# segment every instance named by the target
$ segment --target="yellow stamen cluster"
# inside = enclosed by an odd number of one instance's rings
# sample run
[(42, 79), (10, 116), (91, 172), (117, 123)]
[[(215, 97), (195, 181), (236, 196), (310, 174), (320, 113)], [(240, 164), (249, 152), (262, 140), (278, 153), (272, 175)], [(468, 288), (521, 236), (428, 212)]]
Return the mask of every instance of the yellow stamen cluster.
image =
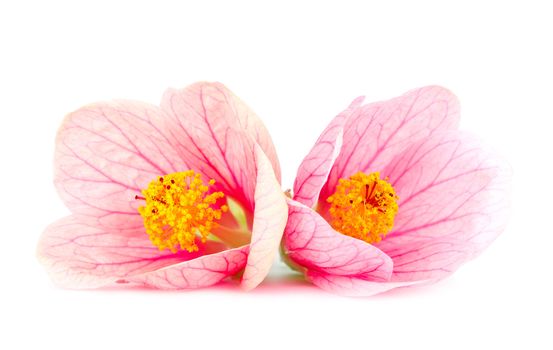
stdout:
[(227, 212), (228, 208), (225, 204), (219, 208), (215, 207), (217, 200), (224, 197), (223, 192), (215, 192), (208, 194), (209, 186), (213, 186), (215, 182), (212, 178), (206, 186), (203, 182), (200, 175), (191, 170), (175, 173), (159, 177), (150, 183), (146, 189), (142, 190), (143, 197), (135, 197), (146, 201), (146, 205), (138, 208), (139, 213), (143, 218), (146, 231), (152, 243), (161, 250), (168, 249), (175, 253), (179, 248), (190, 252), (197, 251), (196, 237), (199, 236), (204, 243), (212, 229), (217, 226), (216, 220), (220, 219), (223, 212)]
[(335, 192), (326, 201), (331, 204), (329, 211), (333, 228), (342, 233), (365, 241), (369, 243), (378, 243), (392, 228), (394, 224), (394, 218), (398, 210), (397, 196), (391, 184), (385, 179), (380, 179), (379, 171), (368, 175), (363, 172), (359, 172), (347, 179), (340, 179)]

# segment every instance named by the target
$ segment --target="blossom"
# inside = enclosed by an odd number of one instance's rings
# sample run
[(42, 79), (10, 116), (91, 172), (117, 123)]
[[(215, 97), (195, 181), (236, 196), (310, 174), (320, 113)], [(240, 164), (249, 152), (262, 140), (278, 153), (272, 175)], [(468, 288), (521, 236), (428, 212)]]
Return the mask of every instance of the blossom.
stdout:
[(258, 117), (239, 99), (221, 83), (197, 83), (181, 90), (170, 89), (165, 92), (160, 106), (124, 100), (91, 104), (68, 115), (59, 130), (55, 153), (55, 185), (62, 199), (73, 214), (50, 225), (43, 234), (38, 245), (37, 256), (57, 284), (71, 288), (93, 288), (119, 283), (136, 284), (165, 289), (197, 288), (212, 285), (243, 270), (242, 287), (252, 289), (262, 281), (268, 272), (282, 235), (287, 215), (285, 198), (280, 188), (280, 168), (276, 152), (268, 132)]
[(468, 133), (457, 130), (459, 119), (459, 105), (455, 96), (443, 87), (431, 86), (414, 90), (391, 100), (363, 105), (363, 98), (358, 98), (329, 124), (299, 167), (294, 185), (294, 197), (288, 201), (289, 217), (285, 230), (282, 247), (286, 261), (301, 272), (314, 284), (328, 291), (351, 296), (367, 296), (399, 287), (431, 283), (447, 277), (465, 262), (474, 258), (502, 232), (507, 220), (510, 167), (494, 152)]

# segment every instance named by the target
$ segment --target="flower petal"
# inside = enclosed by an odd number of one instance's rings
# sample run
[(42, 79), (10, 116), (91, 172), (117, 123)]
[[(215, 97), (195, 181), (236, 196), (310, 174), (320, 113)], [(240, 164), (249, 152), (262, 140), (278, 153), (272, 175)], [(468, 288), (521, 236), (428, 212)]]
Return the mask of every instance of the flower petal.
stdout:
[(249, 246), (242, 246), (244, 247), (235, 248), (208, 255), (204, 255), (192, 260), (173, 265), (147, 273), (130, 277), (127, 281), (135, 283), (141, 283), (149, 287), (164, 289), (190, 289), (207, 287), (215, 284), (230, 276), (233, 276), (243, 269), (246, 263)]
[(255, 208), (251, 244), (247, 263), (242, 282), (243, 289), (249, 290), (255, 288), (267, 275), (277, 253), (288, 215), (288, 210), (285, 197), (275, 176), (273, 169), (269, 160), (261, 148), (256, 145), (257, 179), (255, 193)]
[(510, 180), (511, 174), (510, 167), (493, 152), (469, 135), (460, 132), (452, 131), (433, 135), (412, 145), (396, 157), (392, 161), (383, 171), (384, 175), (389, 177), (400, 199), (394, 229), (378, 246), (394, 259), (394, 268), (393, 281), (412, 281), (424, 279), (440, 279), (450, 274), (466, 261), (475, 257), (495, 239), (503, 230), (507, 222)]
[(311, 208), (316, 204), (321, 188), (326, 181), (331, 168), (340, 151), (342, 145), (343, 129), (346, 122), (354, 112), (359, 112), (358, 107), (362, 104), (364, 97), (359, 97), (351, 103), (347, 109), (334, 118), (320, 136), (311, 150), (301, 163), (294, 183), (294, 200), (295, 200)]
[[(245, 266), (247, 246), (227, 251), (224, 245), (212, 241), (200, 246), (200, 251), (193, 253), (181, 252), (174, 254), (168, 251), (161, 252), (152, 245), (143, 229), (119, 229), (115, 228), (107, 229), (101, 227), (96, 218), (80, 218), (69, 216), (54, 223), (45, 230), (38, 245), (37, 256), (49, 273), (56, 284), (70, 288), (95, 288), (121, 282), (138, 282), (157, 287), (170, 288), (167, 284), (183, 288), (205, 286), (216, 282), (222, 278), (235, 273)], [(222, 265), (221, 260), (229, 260), (229, 265)], [(163, 276), (167, 277), (165, 284), (161, 281)], [(173, 276), (180, 273), (179, 279)]]
[(140, 226), (141, 220), (136, 208), (141, 204), (133, 198), (156, 176), (187, 169), (172, 148), (164, 130), (163, 113), (158, 107), (140, 102), (126, 101), (91, 104), (68, 115), (59, 131), (56, 145), (55, 162), (55, 184), (63, 200), (73, 213), (98, 217), (103, 225)]
[(284, 248), (287, 255), (293, 262), (315, 273), (333, 275), (349, 276), (371, 281), (387, 281), (390, 277), (393, 268), (391, 259), (379, 249), (365, 242), (339, 233), (332, 229), (329, 225), (318, 213), (296, 201), (288, 200), (289, 215), (284, 237)]
[(379, 171), (387, 165), (392, 158), (413, 142), (433, 134), (437, 131), (456, 128), (459, 120), (459, 105), (455, 96), (446, 89), (436, 86), (430, 86), (413, 90), (399, 97), (386, 101), (373, 103), (359, 107), (359, 111), (352, 114), (344, 127), (343, 146), (329, 175), (328, 180), (320, 194), (323, 201), (334, 191), (339, 178), (346, 178), (359, 171), (367, 173)]
[(412, 286), (423, 282), (375, 282), (349, 276), (344, 276), (318, 273), (314, 271), (308, 271), (306, 275), (311, 282), (322, 289), (332, 293), (338, 294), (343, 296), (356, 297), (365, 297), (374, 295), (388, 291), (395, 288)]
[(255, 185), (255, 160), (252, 139), (256, 141), (267, 155), (271, 163), (277, 178), (280, 182), (280, 169), (277, 155), (269, 134), (261, 121), (248, 107), (223, 85), (219, 83), (196, 83), (182, 90), (168, 89), (163, 97), (161, 106), (171, 117), (171, 128), (176, 142), (175, 147), (185, 163), (194, 165), (194, 169), (215, 180), (223, 191), (245, 205), (248, 210), (253, 210)]

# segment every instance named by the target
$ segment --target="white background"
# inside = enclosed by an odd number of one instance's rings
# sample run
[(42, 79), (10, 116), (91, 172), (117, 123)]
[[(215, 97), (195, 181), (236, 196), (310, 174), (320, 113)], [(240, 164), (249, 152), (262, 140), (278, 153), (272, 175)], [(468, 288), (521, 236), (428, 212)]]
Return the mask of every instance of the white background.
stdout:
[[(0, 241), (1, 276), (0, 349), (219, 348), (291, 349), (300, 347), (357, 348), (505, 348), (552, 349), (552, 301), (551, 275), (553, 248), (551, 171), (552, 129), (552, 11), (543, 4), (531, 1), (446, 4), (423, 2), (370, 5), (366, 2), (307, 3), (276, 1), (272, 4), (200, 1), (186, 4), (93, 1), (89, 3), (46, 1), (36, 2), (16, 1), (0, 3), (0, 118), (1, 122)], [(183, 87), (198, 80), (217, 80), (226, 84), (261, 116), (272, 134), (284, 170), (283, 187), (291, 187), (297, 167), (327, 123), (356, 96), (366, 95), (368, 101), (390, 98), (421, 85), (441, 84), (456, 92), (462, 103), (462, 128), (483, 137), (509, 160), (515, 170), (512, 219), (507, 230), (480, 258), (462, 267), (453, 277), (433, 286), (394, 292), (367, 299), (351, 299), (334, 296), (282, 275), (285, 267), (278, 263), (269, 280), (253, 292), (245, 293), (226, 284), (209, 290), (173, 293), (135, 290), (71, 291), (54, 288), (33, 254), (43, 227), (68, 213), (57, 196), (52, 185), (52, 160), (56, 130), (65, 114), (89, 102), (125, 97), (157, 103), (166, 87)]]

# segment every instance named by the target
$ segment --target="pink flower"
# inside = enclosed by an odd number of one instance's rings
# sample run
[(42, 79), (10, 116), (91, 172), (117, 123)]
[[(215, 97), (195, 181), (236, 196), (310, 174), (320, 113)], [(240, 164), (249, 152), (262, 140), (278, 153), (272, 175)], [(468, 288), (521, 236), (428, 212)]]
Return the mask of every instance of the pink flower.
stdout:
[(425, 87), (388, 101), (362, 105), (363, 98), (358, 98), (327, 127), (300, 166), (294, 186), (294, 200), (289, 200), (289, 217), (283, 240), (285, 259), (316, 285), (326, 290), (346, 295), (365, 296), (404, 286), (435, 282), (451, 274), (463, 263), (475, 257), (501, 233), (506, 224), (510, 168), (490, 150), (474, 138), (458, 130), (459, 106), (455, 96), (441, 87)]
[(287, 218), (286, 202), (280, 187), (280, 168), (275, 150), (267, 130), (255, 114), (226, 87), (218, 83), (197, 83), (182, 90), (169, 89), (163, 96), (161, 107), (133, 101), (118, 101), (88, 105), (68, 115), (59, 131), (55, 155), (55, 183), (60, 195), (73, 214), (50, 225), (45, 231), (38, 245), (38, 256), (56, 283), (69, 288), (93, 288), (118, 283), (131, 283), (166, 289), (196, 288), (212, 285), (245, 269), (241, 285), (246, 289), (254, 288), (264, 279), (276, 253)]

